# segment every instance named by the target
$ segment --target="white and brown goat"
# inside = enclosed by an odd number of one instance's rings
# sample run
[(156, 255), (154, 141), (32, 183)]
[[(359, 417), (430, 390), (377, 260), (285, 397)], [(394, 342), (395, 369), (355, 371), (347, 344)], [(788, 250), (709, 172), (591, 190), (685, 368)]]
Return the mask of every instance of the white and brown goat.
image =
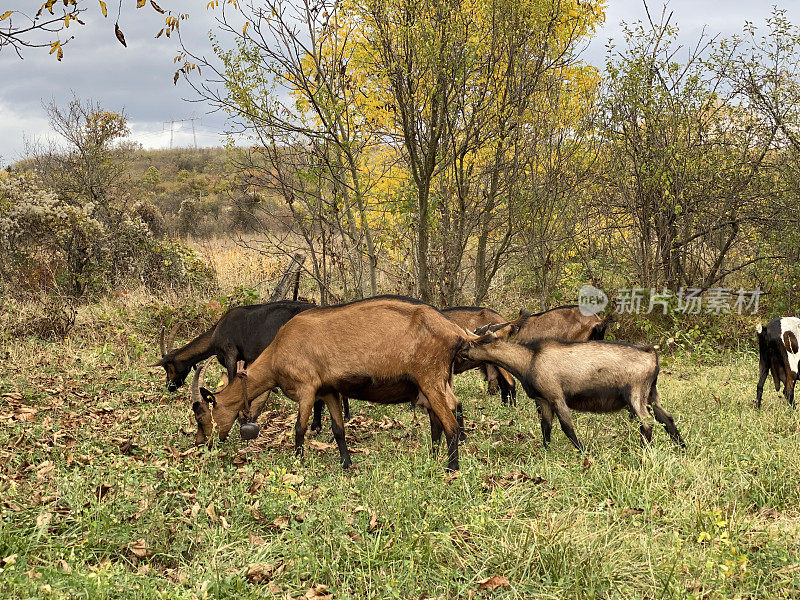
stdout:
[[(401, 297), (383, 296), (332, 307), (309, 309), (295, 316), (280, 329), (272, 342), (252, 364), (220, 392), (213, 393), (201, 388), (203, 400), (195, 409), (199, 425), (211, 423), (203, 417), (209, 406), (221, 440), (226, 438), (237, 416), (244, 415), (250, 427), (258, 427), (253, 423), (265, 401), (251, 404), (254, 399), (275, 387), (280, 387), (286, 396), (297, 402), (299, 407), (295, 430), (295, 450), (301, 453), (315, 397), (322, 398), (328, 407), (333, 423), (332, 427), (344, 469), (351, 464), (345, 439), (340, 397), (345, 396), (383, 404), (391, 404), (415, 400), (429, 411), (433, 449), (437, 447), (444, 431), (448, 448), (448, 470), (458, 469), (458, 424), (454, 416), (457, 400), (452, 390), (452, 365), (456, 355), (468, 339), (477, 339), (428, 305)], [(211, 436), (211, 428), (205, 425), (204, 435)]]
[(465, 347), (461, 355), (474, 360), (490, 361), (503, 367), (519, 379), (527, 395), (536, 401), (540, 414), (544, 446), (549, 446), (554, 413), (559, 420), (562, 430), (578, 450), (583, 450), (583, 446), (576, 436), (570, 410), (604, 413), (628, 408), (641, 422), (640, 429), (643, 441), (650, 442), (652, 431), (648, 410), (652, 410), (656, 420), (662, 423), (674, 441), (681, 446), (685, 446), (672, 417), (659, 403), (657, 387), (659, 368), (657, 353), (653, 348), (641, 348), (627, 344), (605, 341), (570, 342), (554, 339), (539, 339), (523, 343), (503, 342), (490, 333)]
[(794, 407), (794, 391), (795, 383), (798, 377), (798, 365), (800, 361), (800, 318), (792, 317), (781, 317), (772, 320), (763, 327), (760, 323), (756, 329), (759, 348), (759, 379), (757, 387), (757, 407), (761, 406), (764, 384), (767, 377), (771, 371), (776, 392), (780, 390), (780, 383), (784, 384), (784, 394), (790, 405)]

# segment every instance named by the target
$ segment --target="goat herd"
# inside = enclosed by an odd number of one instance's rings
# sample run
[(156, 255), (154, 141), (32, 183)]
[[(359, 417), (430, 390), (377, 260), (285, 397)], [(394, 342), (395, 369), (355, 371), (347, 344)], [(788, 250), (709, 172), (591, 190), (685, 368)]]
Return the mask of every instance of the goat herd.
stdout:
[[(177, 391), (195, 366), (192, 387), (193, 410), (198, 427), (196, 443), (210, 442), (214, 422), (223, 441), (238, 417), (242, 439), (252, 439), (259, 434), (257, 419), (272, 389), (279, 388), (300, 407), (295, 427), (295, 450), (300, 455), (311, 414), (313, 430), (320, 430), (323, 403), (328, 409), (343, 468), (351, 464), (344, 432), (344, 420), (349, 417), (348, 397), (387, 405), (408, 402), (427, 408), (430, 419), (433, 450), (437, 449), (443, 431), (448, 447), (448, 470), (458, 470), (458, 441), (463, 438), (463, 409), (453, 392), (452, 375), (474, 368), (481, 369), (489, 383), (489, 393), (500, 391), (503, 403), (516, 403), (515, 377), (538, 406), (545, 448), (549, 444), (554, 414), (568, 439), (580, 450), (584, 449), (573, 428), (571, 411), (612, 412), (627, 408), (639, 421), (643, 443), (651, 440), (650, 410), (678, 445), (685, 446), (672, 418), (660, 405), (657, 391), (658, 357), (655, 348), (603, 340), (609, 319), (583, 314), (576, 306), (564, 306), (536, 314), (521, 310), (518, 318), (509, 322), (491, 308), (459, 307), (440, 310), (415, 299), (398, 296), (381, 296), (327, 308), (293, 300), (232, 308), (214, 326), (178, 349), (171, 350), (177, 327), (166, 337), (161, 331), (161, 358), (155, 365), (165, 368), (167, 389)], [(759, 404), (766, 375), (772, 370), (776, 391), (783, 381), (787, 398), (793, 406), (793, 391), (799, 360), (800, 319), (783, 317), (758, 328), (760, 358)], [(200, 386), (207, 366), (214, 355), (227, 371), (215, 393)]]

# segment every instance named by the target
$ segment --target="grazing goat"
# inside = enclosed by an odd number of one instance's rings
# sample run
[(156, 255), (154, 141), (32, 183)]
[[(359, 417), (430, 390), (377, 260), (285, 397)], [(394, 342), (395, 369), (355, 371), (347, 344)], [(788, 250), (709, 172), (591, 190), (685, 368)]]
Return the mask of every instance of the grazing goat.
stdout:
[[(514, 379), (509, 373), (493, 364), (457, 359), (454, 365), (454, 373), (458, 374), (479, 367), (488, 383), (488, 392), (493, 395), (500, 389), (502, 404), (516, 405), (516, 388)], [(495, 325), (509, 323), (500, 314), (491, 309), (483, 307), (463, 306), (446, 308), (441, 311), (445, 316), (460, 326), (469, 331), (488, 325)], [(498, 337), (502, 337), (503, 333), (510, 335), (515, 332), (514, 327), (504, 328), (502, 332), (498, 332)]]
[(603, 340), (605, 335), (606, 329), (612, 318), (611, 313), (602, 319), (596, 315), (584, 315), (576, 305), (566, 305), (535, 314), (521, 309), (519, 318), (512, 322), (518, 329), (514, 339), (518, 342), (524, 342), (539, 338), (557, 338), (572, 341)]
[(505, 342), (489, 333), (465, 348), (460, 355), (473, 360), (490, 361), (503, 367), (519, 379), (527, 395), (535, 400), (540, 411), (544, 447), (549, 445), (554, 414), (556, 415), (565, 434), (579, 451), (584, 450), (575, 433), (571, 416), (571, 409), (599, 413), (614, 412), (627, 407), (641, 422), (640, 429), (643, 441), (650, 442), (653, 425), (649, 423), (648, 408), (652, 409), (655, 419), (662, 423), (674, 441), (684, 448), (685, 446), (672, 418), (660, 405), (656, 383), (659, 370), (658, 358), (655, 350), (616, 342), (600, 341), (569, 342), (555, 339), (539, 339), (521, 344)]
[(161, 331), (160, 344), (162, 358), (152, 366), (163, 366), (166, 372), (166, 384), (169, 391), (174, 392), (183, 384), (191, 369), (198, 363), (214, 355), (227, 371), (228, 380), (232, 381), (237, 372), (236, 363), (241, 360), (248, 364), (255, 360), (270, 343), (279, 329), (283, 325), (296, 314), (314, 307), (314, 305), (303, 302), (285, 300), (264, 304), (234, 307), (227, 311), (212, 328), (201, 334), (180, 348), (167, 350), (172, 346), (178, 325), (174, 325), (165, 344), (163, 327)]
[(767, 376), (771, 371), (776, 392), (780, 390), (780, 383), (784, 384), (784, 394), (790, 405), (794, 408), (794, 388), (798, 375), (798, 364), (800, 360), (800, 319), (795, 317), (780, 317), (772, 320), (764, 326), (760, 324), (756, 327), (759, 350), (759, 379), (757, 387), (757, 407), (761, 407), (764, 384)]
[(201, 387), (203, 402), (195, 411), (201, 415), (212, 405), (212, 416), (218, 427), (220, 439), (225, 440), (235, 420), (242, 413), (249, 422), (247, 426), (258, 427), (253, 422), (266, 400), (251, 404), (253, 399), (277, 386), (299, 405), (295, 431), (295, 450), (300, 455), (315, 397), (321, 397), (328, 407), (333, 423), (332, 428), (339, 450), (343, 469), (352, 464), (345, 440), (343, 419), (339, 399), (340, 395), (383, 404), (391, 404), (415, 400), (429, 411), (433, 446), (436, 450), (444, 430), (448, 448), (448, 470), (458, 470), (458, 423), (453, 413), (458, 402), (452, 390), (452, 367), (455, 356), (466, 340), (478, 339), (445, 317), (436, 309), (419, 301), (393, 296), (377, 297), (327, 308), (315, 308), (300, 313), (282, 327), (272, 342), (250, 366), (216, 395)]

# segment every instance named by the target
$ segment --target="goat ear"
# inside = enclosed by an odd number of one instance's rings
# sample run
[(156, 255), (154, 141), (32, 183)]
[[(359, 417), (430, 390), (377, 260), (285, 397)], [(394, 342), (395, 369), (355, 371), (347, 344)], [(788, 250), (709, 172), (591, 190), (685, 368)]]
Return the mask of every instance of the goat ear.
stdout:
[(525, 308), (521, 308), (519, 311), (519, 316), (525, 318), (530, 316), (533, 314), (530, 310)]
[(202, 386), (200, 389), (200, 393), (203, 400), (207, 402), (213, 406), (216, 404), (216, 399), (214, 394)]
[(155, 363), (147, 365), (148, 368), (162, 367), (166, 364), (167, 360), (166, 357), (163, 357)]

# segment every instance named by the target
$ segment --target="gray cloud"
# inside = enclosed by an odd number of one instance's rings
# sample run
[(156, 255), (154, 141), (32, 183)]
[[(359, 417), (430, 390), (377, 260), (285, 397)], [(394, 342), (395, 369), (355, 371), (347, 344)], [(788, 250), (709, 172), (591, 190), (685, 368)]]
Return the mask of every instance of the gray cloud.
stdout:
[[(176, 86), (171, 82), (175, 67), (173, 59), (179, 48), (176, 41), (163, 37), (158, 40), (153, 39), (164, 19), (148, 7), (137, 11), (131, 2), (126, 2), (119, 21), (128, 44), (126, 49), (115, 39), (113, 28), (116, 17), (109, 2), (109, 19), (104, 19), (98, 14), (86, 14), (86, 26), (75, 29), (76, 37), (65, 48), (65, 58), (59, 63), (43, 49), (28, 49), (21, 61), (8, 48), (0, 54), (0, 155), (4, 164), (21, 157), (24, 147), (23, 138), (46, 137), (48, 129), (42, 105), (52, 98), (62, 99), (70, 97), (73, 92), (80, 98), (94, 99), (110, 110), (125, 110), (135, 139), (147, 147), (165, 147), (169, 145), (169, 131), (162, 131), (164, 121), (196, 115), (202, 118), (202, 124), (196, 121), (197, 145), (217, 145), (224, 127), (224, 116), (210, 113), (207, 105), (185, 101), (196, 96), (182, 79)], [(695, 41), (705, 26), (707, 33), (727, 36), (740, 31), (746, 20), (761, 24), (770, 13), (772, 2), (753, 2), (749, 0), (730, 0), (721, 11), (719, 0), (672, 0), (670, 6), (686, 43)], [(605, 26), (588, 46), (584, 59), (601, 66), (605, 58), (605, 45), (609, 38), (621, 41), (619, 22), (646, 18), (641, 0), (610, 0)], [(212, 55), (208, 32), (215, 28), (215, 12), (205, 10), (205, 3), (188, 0), (163, 1), (164, 7), (191, 12), (191, 17), (180, 26), (186, 46), (200, 54)], [(193, 143), (190, 123), (184, 123), (174, 130), (174, 144), (186, 146)], [(800, 16), (795, 6), (789, 17), (797, 21)], [(661, 7), (652, 2), (651, 10), (660, 13)], [(789, 8), (789, 0), (777, 3)]]

